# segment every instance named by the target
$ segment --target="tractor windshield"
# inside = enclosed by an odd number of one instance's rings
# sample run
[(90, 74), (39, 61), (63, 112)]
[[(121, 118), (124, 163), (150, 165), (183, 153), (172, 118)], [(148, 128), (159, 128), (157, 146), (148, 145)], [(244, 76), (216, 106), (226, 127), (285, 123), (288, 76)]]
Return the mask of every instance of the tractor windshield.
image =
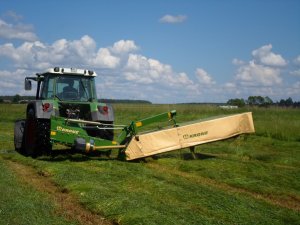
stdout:
[(94, 77), (78, 76), (48, 76), (48, 79), (45, 79), (43, 88), (42, 93), (42, 99), (50, 99), (56, 97), (62, 101), (91, 101), (96, 99)]

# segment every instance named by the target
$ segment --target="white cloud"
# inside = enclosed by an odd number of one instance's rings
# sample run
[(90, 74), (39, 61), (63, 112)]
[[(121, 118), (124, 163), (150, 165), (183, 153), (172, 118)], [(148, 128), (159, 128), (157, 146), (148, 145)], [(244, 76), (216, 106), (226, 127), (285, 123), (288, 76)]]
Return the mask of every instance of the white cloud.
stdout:
[(193, 81), (189, 79), (188, 75), (187, 74), (182, 72), (183, 73), (179, 73), (178, 76), (178, 83), (181, 85), (188, 85), (188, 87), (192, 88), (196, 88), (194, 87), (193, 86)]
[(197, 68), (196, 72), (196, 76), (200, 84), (211, 85), (215, 84), (215, 82), (212, 78), (210, 74), (209, 75), (206, 71), (201, 68)]
[(280, 69), (257, 64), (253, 61), (250, 61), (249, 64), (244, 65), (240, 67), (239, 68), (236, 75), (236, 80), (243, 85), (248, 86), (266, 86), (277, 85), (282, 83), (282, 80), (280, 76)]
[(112, 69), (117, 67), (119, 65), (120, 61), (120, 59), (119, 58), (112, 55), (110, 51), (106, 48), (100, 48), (97, 53), (95, 58), (90, 58), (92, 59), (88, 60), (91, 65), (97, 68), (108, 68)]
[(27, 67), (32, 64), (32, 62), (36, 60), (35, 55), (36, 52), (40, 50), (37, 50), (37, 48), (44, 48), (43, 44), (37, 41), (35, 42), (25, 42), (20, 46), (16, 49), (13, 44), (9, 43), (8, 44), (0, 45), (0, 56), (4, 56), (11, 59), (12, 60), (16, 63), (18, 67)]
[[(286, 90), (283, 90), (286, 92), (282, 93), (284, 96), (289, 96), (287, 97), (297, 96), (297, 98), (299, 98), (300, 94), (300, 81), (295, 82), (293, 85), (292, 85), (286, 88)], [(294, 100), (298, 100), (296, 99), (293, 97), (293, 101)], [(282, 98), (281, 96), (280, 98)]]
[(191, 85), (194, 83), (188, 77), (185, 73), (177, 73), (173, 71), (171, 66), (160, 62), (157, 60), (145, 57), (145, 56), (134, 54), (129, 54), (128, 60), (126, 65), (124, 68), (125, 73), (124, 74), (126, 80), (134, 81), (138, 83), (146, 84), (155, 83), (160, 85), (169, 86)]
[(0, 19), (0, 38), (11, 39), (16, 39), (28, 41), (36, 41), (37, 39), (37, 38), (36, 34), (32, 32), (32, 27), (31, 25), (21, 24), (10, 24), (5, 22), (4, 20)]
[(224, 87), (230, 89), (235, 89), (236, 88), (236, 84), (231, 82), (228, 82), (224, 84)]
[(298, 95), (300, 92), (300, 81), (299, 81), (295, 83), (291, 86), (296, 90), (297, 90)]
[(132, 52), (138, 50), (138, 47), (136, 46), (134, 41), (130, 40), (121, 40), (117, 42), (116, 42), (111, 49), (112, 52), (118, 54), (127, 53)]
[(298, 55), (293, 61), (294, 67), (292, 71), (291, 70), (290, 74), (297, 77), (300, 77), (300, 66), (299, 68), (300, 64), (300, 55)]
[(24, 18), (23, 17), (23, 16), (16, 13), (16, 12), (9, 10), (11, 11), (7, 11), (4, 15), (4, 17), (12, 19), (15, 21), (19, 21)]
[(183, 15), (175, 15), (177, 16), (166, 14), (168, 15), (164, 15), (162, 18), (161, 17), (159, 21), (162, 23), (180, 23), (184, 22), (187, 18), (187, 16)]
[(294, 76), (299, 76), (300, 78), (300, 69), (292, 71), (289, 73)]
[(79, 40), (69, 41), (69, 45), (68, 50), (70, 50), (81, 58), (87, 57), (88, 56), (94, 52), (96, 48), (96, 43), (92, 38), (87, 35), (85, 35)]
[(239, 59), (235, 58), (232, 60), (232, 64), (235, 65), (241, 65), (245, 64), (245, 62)]
[[(276, 96), (291, 93), (291, 96), (299, 95), (298, 84), (287, 88), (281, 77), (283, 68), (274, 63), (271, 65), (266, 65), (264, 56), (273, 54), (262, 54), (257, 52), (253, 53), (253, 59), (248, 62), (235, 58), (231, 62), (238, 67), (233, 81), (218, 85), (210, 73), (201, 68), (196, 69), (194, 76), (190, 76), (187, 73), (174, 71), (171, 65), (163, 63), (156, 59), (147, 57), (137, 52), (139, 49), (133, 40), (119, 40), (111, 45), (98, 48), (94, 39), (87, 35), (85, 35), (79, 39), (75, 40), (60, 39), (55, 41), (51, 44), (44, 43), (40, 41), (26, 41), (17, 46), (12, 43), (7, 43), (0, 45), (0, 61), (3, 57), (8, 66), (0, 72), (1, 83), (0, 88), (1, 94), (22, 94), (29, 95), (23, 91), (24, 76), (31, 76), (37, 72), (41, 72), (47, 68), (57, 66), (84, 68), (95, 70), (99, 75), (97, 79), (98, 96), (102, 98), (115, 98), (144, 99), (160, 103), (187, 102), (203, 102), (207, 101), (220, 102), (236, 97), (241, 98), (256, 94), (264, 96)], [(299, 72), (296, 67), (295, 71), (290, 73), (296, 76)], [(273, 53), (269, 50), (260, 51)], [(6, 68), (15, 68), (10, 70)], [(204, 86), (208, 88), (203, 89)]]
[(79, 66), (86, 65), (92, 66), (98, 68), (114, 68), (118, 66), (120, 59), (112, 54), (109, 48), (100, 48), (97, 52), (95, 41), (87, 35), (78, 40), (69, 41), (65, 39), (61, 39), (56, 41), (51, 45), (44, 44), (38, 41), (32, 42), (25, 42), (16, 48), (11, 42), (0, 46), (0, 57), (2, 56), (10, 59), (14, 62), (16, 67), (27, 68), (45, 69), (48, 67), (58, 65), (75, 65)]
[[(225, 83), (221, 87), (227, 95), (227, 99), (232, 98), (246, 98), (252, 95), (269, 96), (275, 101), (284, 98), (291, 97), (294, 99), (299, 99), (300, 93), (300, 82), (296, 80), (300, 75), (300, 71), (298, 65), (300, 65), (300, 56), (297, 56), (293, 61), (294, 65), (289, 64), (287, 60), (283, 58), (280, 54), (276, 54), (272, 52), (272, 45), (269, 44), (256, 49), (252, 51), (252, 58), (247, 62), (236, 58), (232, 60), (232, 63), (237, 66), (236, 72), (233, 81)], [(286, 76), (290, 74), (298, 77)]]
[[(1, 80), (0, 85), (1, 95), (3, 94), (7, 95), (24, 94), (24, 87), (23, 89), (25, 75), (30, 75), (27, 70), (22, 69), (18, 69), (14, 71), (4, 70), (0, 70), (0, 76)], [(35, 93), (33, 92), (29, 93), (33, 95)], [(1, 91), (5, 91), (4, 93)]]
[(147, 58), (143, 56), (134, 54), (130, 54), (127, 62), (126, 69), (132, 71), (137, 71), (150, 66), (149, 65)]
[(224, 87), (227, 92), (238, 98), (244, 97), (245, 98), (252, 95), (270, 96), (270, 97), (274, 96), (278, 97), (277, 93), (281, 92), (284, 93), (284, 84), (282, 76), (283, 71), (284, 71), (283, 67), (288, 65), (287, 61), (279, 54), (272, 53), (272, 45), (270, 44), (259, 47), (251, 52), (253, 57), (250, 61), (246, 62), (242, 60), (235, 58), (231, 62), (238, 67), (237, 68), (234, 78), (234, 81), (225, 83), (223, 87)]
[(272, 50), (272, 46), (271, 44), (260, 47), (261, 48), (257, 49), (252, 51), (252, 55), (257, 62), (263, 64), (267, 66), (283, 66), (287, 65), (287, 63), (285, 59), (279, 54), (276, 54), (271, 51)]
[[(0, 58), (5, 58), (11, 61), (12, 65), (16, 68), (15, 72), (6, 72), (0, 71), (0, 75), (2, 79), (1, 92), (13, 94), (23, 89), (23, 84), (25, 74), (19, 72), (18, 81), (16, 82), (16, 75), (10, 76), (12, 73), (16, 74), (17, 68), (22, 68), (26, 75), (32, 75), (37, 72), (41, 72), (50, 67), (58, 66), (90, 68), (95, 70), (100, 75), (97, 80), (101, 79), (101, 87), (110, 89), (110, 94), (106, 97), (114, 96), (117, 98), (143, 98), (159, 102), (163, 101), (164, 96), (172, 97), (171, 93), (175, 95), (176, 93), (181, 95), (182, 101), (187, 96), (199, 93), (198, 84), (191, 80), (187, 74), (183, 72), (175, 72), (170, 65), (161, 62), (155, 59), (133, 53), (139, 49), (132, 40), (121, 40), (116, 42), (111, 46), (103, 47), (97, 49), (95, 40), (86, 35), (77, 40), (72, 40), (60, 39), (50, 44), (43, 43), (38, 41), (30, 42), (25, 42), (17, 47), (11, 43), (0, 45)], [(105, 97), (106, 93), (100, 92), (100, 97)]]
[(298, 56), (294, 59), (294, 63), (297, 65), (300, 65), (300, 55)]
[(55, 55), (50, 53), (52, 53), (50, 48), (42, 43), (38, 41), (34, 41), (36, 42), (25, 42), (21, 45), (18, 47), (16, 47), (11, 43), (0, 45), (0, 57), (2, 56), (12, 60), (14, 63), (15, 67), (20, 68), (36, 68), (41, 69), (45, 67), (41, 66), (42, 65), (46, 64), (45, 63), (49, 66), (55, 59)]

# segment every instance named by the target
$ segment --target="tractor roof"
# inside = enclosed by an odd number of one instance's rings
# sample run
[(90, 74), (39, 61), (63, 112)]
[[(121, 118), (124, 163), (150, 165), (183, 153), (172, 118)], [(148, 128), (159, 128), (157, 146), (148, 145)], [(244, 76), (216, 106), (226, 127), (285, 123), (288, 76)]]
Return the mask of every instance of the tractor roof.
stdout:
[(89, 70), (80, 69), (72, 68), (67, 68), (53, 67), (55, 68), (50, 68), (45, 72), (36, 75), (54, 74), (74, 75), (83, 76), (88, 76), (95, 77), (97, 76), (96, 72)]

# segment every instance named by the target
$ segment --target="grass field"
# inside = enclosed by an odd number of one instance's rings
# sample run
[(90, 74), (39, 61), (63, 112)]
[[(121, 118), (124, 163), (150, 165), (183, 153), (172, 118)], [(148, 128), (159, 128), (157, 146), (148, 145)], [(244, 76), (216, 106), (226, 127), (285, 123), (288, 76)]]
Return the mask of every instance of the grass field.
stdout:
[(79, 204), (93, 213), (101, 215), (116, 224), (245, 224), (300, 224), (300, 109), (266, 108), (248, 108), (229, 110), (220, 109), (215, 106), (185, 105), (128, 105), (114, 104), (116, 120), (117, 124), (127, 124), (131, 121), (173, 109), (178, 111), (177, 121), (182, 122), (214, 116), (248, 111), (252, 111), (256, 130), (256, 134), (244, 135), (219, 142), (201, 145), (196, 148), (197, 159), (193, 160), (188, 150), (181, 150), (159, 155), (157, 159), (149, 158), (141, 162), (125, 162), (103, 157), (78, 154), (60, 154), (55, 157), (44, 156), (34, 159), (20, 155), (13, 150), (13, 124), (16, 119), (24, 117), (25, 105), (0, 105), (0, 186), (1, 190), (0, 201), (0, 224), (37, 224), (84, 224), (82, 220), (76, 220), (58, 212), (57, 202), (49, 197), (42, 189), (23, 182), (16, 171), (12, 170), (11, 164), (25, 165), (52, 182), (59, 190), (74, 197)]

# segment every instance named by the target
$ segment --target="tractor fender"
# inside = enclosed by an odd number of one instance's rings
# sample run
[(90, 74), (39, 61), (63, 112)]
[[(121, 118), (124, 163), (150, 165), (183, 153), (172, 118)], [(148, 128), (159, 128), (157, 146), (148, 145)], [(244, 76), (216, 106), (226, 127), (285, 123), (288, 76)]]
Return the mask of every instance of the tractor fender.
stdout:
[(104, 121), (113, 122), (114, 120), (114, 114), (113, 107), (111, 105), (102, 103), (101, 104), (97, 104), (97, 108), (96, 111), (92, 111), (91, 114), (92, 120), (95, 121)]
[(55, 111), (53, 105), (53, 103), (48, 101), (46, 102), (41, 101), (43, 100), (36, 100), (28, 103), (27, 108), (27, 113), (32, 108), (35, 113), (35, 118), (40, 119), (50, 119), (51, 115), (55, 115)]

